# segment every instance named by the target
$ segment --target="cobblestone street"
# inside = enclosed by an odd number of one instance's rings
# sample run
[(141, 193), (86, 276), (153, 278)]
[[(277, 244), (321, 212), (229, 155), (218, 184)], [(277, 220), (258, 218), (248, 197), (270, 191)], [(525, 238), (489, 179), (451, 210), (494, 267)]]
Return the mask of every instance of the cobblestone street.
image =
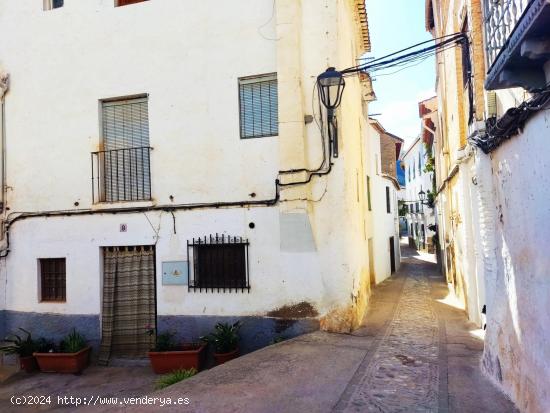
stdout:
[[(335, 411), (345, 412), (515, 412), (513, 405), (482, 376), (479, 367), (479, 360), (483, 347), (482, 341), (475, 337), (476, 328), (467, 322), (463, 313), (449, 305), (453, 301), (448, 299), (446, 286), (430, 256), (426, 254), (419, 254), (402, 244), (403, 260), (401, 269), (396, 277), (387, 281), (375, 291), (373, 308), (364, 328), (353, 334), (360, 335), (376, 332), (376, 341), (361, 363), (337, 405)], [(462, 329), (446, 329), (446, 322), (451, 319), (456, 323), (461, 321)], [(376, 317), (384, 319), (382, 326), (377, 325)], [(378, 311), (384, 311), (384, 315), (372, 316)], [(452, 346), (454, 351), (446, 351)]]

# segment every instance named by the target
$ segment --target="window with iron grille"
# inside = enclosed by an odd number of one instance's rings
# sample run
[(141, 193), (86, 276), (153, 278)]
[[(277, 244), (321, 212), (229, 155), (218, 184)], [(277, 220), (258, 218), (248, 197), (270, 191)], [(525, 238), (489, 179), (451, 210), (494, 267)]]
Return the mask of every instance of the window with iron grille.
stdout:
[(189, 274), (188, 286), (189, 290), (211, 292), (240, 291), (249, 291), (248, 252), (249, 241), (242, 238), (217, 234), (187, 241)]
[(48, 258), (48, 259), (39, 259), (40, 285), (40, 297), (41, 301), (66, 301), (66, 262), (65, 258)]
[(240, 128), (240, 135), (241, 139), (274, 136), (278, 135), (278, 93), (277, 78), (276, 74), (270, 74), (268, 75), (256, 76), (239, 79)]

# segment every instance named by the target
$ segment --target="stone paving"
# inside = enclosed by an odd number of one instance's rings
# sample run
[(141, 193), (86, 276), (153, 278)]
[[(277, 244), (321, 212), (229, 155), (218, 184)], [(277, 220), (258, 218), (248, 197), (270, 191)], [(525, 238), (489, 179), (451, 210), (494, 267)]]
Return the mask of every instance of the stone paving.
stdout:
[(406, 412), (513, 413), (517, 411), (511, 402), (483, 376), (479, 368), (483, 342), (474, 332), (477, 328), (467, 321), (464, 312), (452, 305), (446, 284), (429, 256), (418, 254), (402, 245), (404, 259), (399, 273), (375, 287), (363, 328), (349, 334), (312, 333), (268, 347), (204, 372), (159, 392), (151, 392), (153, 378), (147, 367), (107, 368), (91, 367), (80, 377), (37, 374), (0, 386), (0, 412), (24, 411), (9, 404), (9, 396), (15, 394), (75, 394), (139, 397), (146, 395), (167, 400), (189, 398), (188, 405), (170, 405), (96, 406), (76, 409), (68, 406), (40, 406), (42, 411), (77, 411), (224, 412), (271, 412), (275, 413), (310, 412)]
[(399, 411), (418, 412), (434, 412), (438, 410), (439, 364), (439, 345), (438, 322), (430, 298), (430, 285), (426, 278), (411, 277), (405, 281), (402, 293), (394, 315), (371, 357), (366, 358), (360, 365), (349, 386), (335, 410), (339, 412), (395, 412)]

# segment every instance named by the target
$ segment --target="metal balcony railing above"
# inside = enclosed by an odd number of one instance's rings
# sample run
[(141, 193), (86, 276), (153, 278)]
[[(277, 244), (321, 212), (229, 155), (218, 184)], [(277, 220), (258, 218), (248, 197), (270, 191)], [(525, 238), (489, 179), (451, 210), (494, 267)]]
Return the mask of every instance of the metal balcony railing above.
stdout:
[(543, 88), (547, 85), (547, 81), (544, 66), (550, 55), (547, 44), (550, 37), (550, 0), (484, 0), (484, 10), (485, 32), (487, 65), (488, 69), (485, 85), (487, 90), (499, 89), (519, 86), (529, 90), (535, 90)]
[(142, 201), (151, 200), (151, 194), (150, 151), (153, 149), (149, 147), (135, 147), (92, 152), (91, 156), (92, 168), (92, 195), (94, 203), (107, 202), (121, 202)]
[(501, 51), (505, 46), (515, 28), (525, 11), (533, 0), (485, 0), (485, 20), (486, 40), (488, 67), (492, 66)]

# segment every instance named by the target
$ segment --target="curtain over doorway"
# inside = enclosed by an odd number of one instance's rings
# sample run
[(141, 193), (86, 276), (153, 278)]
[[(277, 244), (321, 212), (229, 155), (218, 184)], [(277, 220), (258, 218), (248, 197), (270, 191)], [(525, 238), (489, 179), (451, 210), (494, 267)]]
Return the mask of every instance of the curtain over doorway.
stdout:
[(102, 335), (99, 359), (100, 364), (107, 364), (111, 357), (143, 358), (154, 344), (154, 334), (149, 334), (149, 330), (154, 332), (156, 321), (155, 282), (155, 251), (154, 246), (134, 246), (130, 247), (103, 247), (103, 292), (102, 315)]

